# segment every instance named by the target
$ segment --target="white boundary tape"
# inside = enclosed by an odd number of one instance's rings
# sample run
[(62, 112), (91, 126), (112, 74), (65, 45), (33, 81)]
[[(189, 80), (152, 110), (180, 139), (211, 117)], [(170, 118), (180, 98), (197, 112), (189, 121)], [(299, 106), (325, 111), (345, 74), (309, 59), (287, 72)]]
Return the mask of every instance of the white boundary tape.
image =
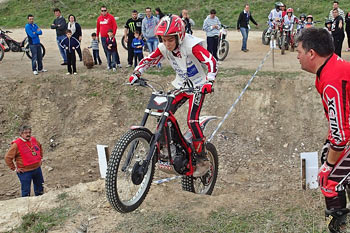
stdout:
[(268, 57), (271, 53), (272, 49), (270, 49), (267, 53), (262, 61), (248, 82), (245, 87), (242, 91), (238, 97), (232, 105), (218, 126), (210, 136), (208, 140), (210, 142), (213, 138), (217, 132), (221, 127), (224, 122), (231, 113), (236, 105), (242, 97), (245, 92), (252, 82), (256, 76), (256, 75), (261, 69)]
[[(254, 73), (242, 91), (238, 97), (232, 105), (226, 114), (223, 119), (219, 124), (218, 126), (211, 135), (208, 140), (210, 142), (213, 138), (217, 132), (221, 127), (224, 122), (231, 113), (236, 105), (242, 97), (245, 92), (252, 82), (256, 76), (256, 75), (261, 69), (268, 57), (271, 53), (272, 49), (270, 49), (267, 53)], [(155, 184), (160, 184), (174, 180), (183, 177), (181, 176), (175, 176), (173, 177), (167, 178), (154, 181), (152, 182)]]

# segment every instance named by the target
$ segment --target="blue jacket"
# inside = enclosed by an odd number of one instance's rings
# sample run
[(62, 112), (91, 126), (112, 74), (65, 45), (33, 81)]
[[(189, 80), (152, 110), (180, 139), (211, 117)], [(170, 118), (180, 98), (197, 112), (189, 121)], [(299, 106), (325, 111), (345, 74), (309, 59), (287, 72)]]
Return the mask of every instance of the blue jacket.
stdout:
[(219, 28), (221, 27), (221, 23), (218, 17), (215, 16), (214, 19), (210, 18), (210, 14), (205, 20), (203, 24), (203, 29), (206, 33), (207, 37), (219, 36), (220, 29), (213, 28), (214, 25), (218, 25), (219, 27)]
[(28, 41), (30, 45), (40, 44), (39, 34), (40, 35), (42, 35), (42, 30), (36, 25), (38, 24), (31, 24), (27, 23), (25, 26), (25, 31), (28, 37)]
[[(144, 43), (142, 39), (140, 39), (134, 38), (131, 45), (132, 47), (133, 49), (134, 47), (134, 53), (137, 54), (142, 53), (142, 49), (144, 45)], [(137, 46), (141, 46), (139, 45), (143, 46), (141, 48), (137, 48)]]
[[(61, 41), (60, 45), (64, 50), (65, 48), (66, 52), (71, 53), (75, 51), (76, 47), (77, 49), (80, 45), (79, 41), (75, 38), (73, 36), (69, 39), (70, 38), (66, 37)], [(72, 48), (74, 47), (75, 48), (74, 51)]]

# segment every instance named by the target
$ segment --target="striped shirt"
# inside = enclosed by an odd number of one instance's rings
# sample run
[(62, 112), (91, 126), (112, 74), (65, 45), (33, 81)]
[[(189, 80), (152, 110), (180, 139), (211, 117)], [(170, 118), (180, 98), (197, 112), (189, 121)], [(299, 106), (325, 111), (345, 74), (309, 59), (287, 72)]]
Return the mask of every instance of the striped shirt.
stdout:
[(91, 42), (91, 46), (92, 50), (99, 50), (99, 41), (97, 39), (93, 39)]

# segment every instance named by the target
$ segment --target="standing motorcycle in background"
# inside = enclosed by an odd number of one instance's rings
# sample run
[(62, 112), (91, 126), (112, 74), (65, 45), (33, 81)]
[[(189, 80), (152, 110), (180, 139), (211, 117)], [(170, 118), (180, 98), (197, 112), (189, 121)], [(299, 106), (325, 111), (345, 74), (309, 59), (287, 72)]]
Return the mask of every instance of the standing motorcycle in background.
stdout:
[(273, 38), (277, 40), (278, 46), (280, 46), (281, 28), (281, 23), (280, 19), (275, 19), (275, 22), (274, 20), (273, 25), (271, 30), (269, 33), (269, 21), (267, 21), (268, 27), (263, 31), (262, 36), (262, 43), (265, 45), (269, 45), (269, 44), (272, 39)]
[[(210, 195), (213, 191), (216, 182), (218, 171), (218, 156), (215, 146), (208, 141), (205, 145), (208, 159), (210, 163), (210, 168), (207, 173), (200, 177), (193, 177), (194, 167), (196, 163), (194, 156), (195, 151), (192, 142), (192, 134), (189, 129), (185, 134), (182, 134), (177, 121), (172, 111), (172, 103), (176, 95), (183, 92), (192, 93), (200, 92), (200, 88), (185, 88), (177, 89), (167, 92), (153, 88), (145, 79), (139, 79), (135, 85), (151, 88), (153, 91), (151, 96), (140, 126), (134, 126), (121, 137), (114, 148), (108, 163), (105, 185), (107, 198), (109, 202), (118, 212), (125, 213), (133, 211), (139, 207), (144, 200), (150, 188), (154, 175), (156, 162), (160, 171), (170, 174), (174, 174), (182, 176), (182, 189), (191, 192)], [(157, 126), (154, 133), (145, 127), (147, 120), (150, 115), (157, 119)], [(198, 120), (203, 131), (211, 120), (218, 118), (214, 116), (203, 116)]]
[[(10, 31), (5, 31), (0, 29), (0, 41), (1, 47), (4, 52), (0, 50), (0, 61), (2, 60), (4, 56), (4, 53), (5, 52), (13, 51), (11, 52), (22, 52), (26, 54), (29, 59), (33, 58), (32, 57), (31, 52), (29, 47), (28, 38), (26, 37), (22, 42), (18, 42), (13, 39), (6, 34), (13, 33)], [(42, 57), (44, 57), (46, 51), (44, 46), (40, 43), (40, 44), (42, 51)]]
[(288, 50), (290, 46), (291, 52), (295, 51), (294, 50), (295, 46), (294, 38), (294, 34), (292, 32), (293, 28), (291, 25), (285, 24), (282, 27), (282, 33), (280, 39), (280, 47), (282, 56), (284, 53), (285, 55), (285, 50)]
[(217, 56), (219, 61), (223, 61), (227, 56), (229, 51), (229, 44), (227, 40), (226, 39), (227, 33), (227, 29), (231, 27), (225, 25), (221, 25), (220, 33), (219, 34), (219, 38), (218, 49)]

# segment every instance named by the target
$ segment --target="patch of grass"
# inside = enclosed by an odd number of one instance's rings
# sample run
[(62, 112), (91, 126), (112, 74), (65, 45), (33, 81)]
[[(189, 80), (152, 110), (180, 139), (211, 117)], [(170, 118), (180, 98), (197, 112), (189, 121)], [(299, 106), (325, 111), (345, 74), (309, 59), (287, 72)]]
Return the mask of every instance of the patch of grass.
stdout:
[(10, 232), (29, 233), (27, 232), (36, 233), (49, 232), (49, 230), (56, 226), (63, 224), (68, 218), (74, 216), (81, 208), (74, 200), (69, 197), (68, 193), (63, 193), (57, 195), (57, 201), (61, 202), (58, 207), (45, 211), (35, 212), (31, 212), (27, 214), (22, 217), (22, 221), (19, 227)]
[(158, 70), (160, 69), (155, 68), (147, 70), (147, 74), (151, 75), (155, 75), (164, 77), (173, 75), (174, 76), (175, 76), (175, 72), (173, 68), (169, 66), (163, 66), (162, 69)]
[(88, 93), (88, 97), (98, 97), (99, 95), (99, 93), (95, 92), (90, 92), (92, 93)]
[(189, 233), (210, 232), (222, 233), (231, 232), (320, 232), (326, 232), (323, 216), (320, 215), (320, 210), (311, 208), (309, 209), (299, 206), (290, 206), (282, 207), (278, 210), (274, 210), (270, 209), (247, 212), (244, 211), (240, 213), (233, 212), (228, 208), (222, 208), (216, 211), (211, 212), (207, 218), (199, 216), (195, 216), (185, 212), (176, 211), (169, 211), (161, 213), (133, 213), (131, 217), (127, 219), (118, 225), (118, 231), (125, 232), (132, 232), (136, 233), (141, 232), (185, 232)]

